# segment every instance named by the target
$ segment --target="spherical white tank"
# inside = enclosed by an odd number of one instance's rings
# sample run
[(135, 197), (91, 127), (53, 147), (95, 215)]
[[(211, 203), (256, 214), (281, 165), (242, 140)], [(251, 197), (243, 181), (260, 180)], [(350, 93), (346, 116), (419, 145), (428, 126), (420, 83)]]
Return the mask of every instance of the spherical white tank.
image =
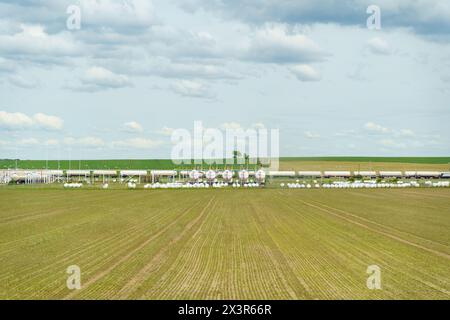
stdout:
[(266, 173), (262, 170), (258, 170), (255, 174), (255, 178), (257, 182), (262, 183), (265, 181)]
[(212, 170), (208, 170), (210, 171), (207, 171), (205, 177), (206, 175), (206, 179), (210, 182), (215, 180), (214, 179), (216, 178), (216, 172)]
[(222, 172), (222, 177), (225, 182), (229, 182), (231, 181), (233, 176), (233, 172), (229, 170), (226, 170)]
[(200, 172), (197, 171), (197, 170), (193, 170), (189, 172), (189, 175), (190, 179), (194, 181), (198, 181), (200, 178)]
[(239, 170), (239, 175), (238, 175), (240, 180), (243, 181), (247, 181), (249, 177), (249, 172), (245, 170), (241, 170), (240, 172)]

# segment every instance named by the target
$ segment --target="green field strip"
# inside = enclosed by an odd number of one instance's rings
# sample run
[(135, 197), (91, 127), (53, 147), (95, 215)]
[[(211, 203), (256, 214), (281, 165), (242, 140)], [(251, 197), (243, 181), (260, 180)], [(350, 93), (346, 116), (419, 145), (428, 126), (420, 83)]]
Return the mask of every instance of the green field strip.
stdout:
[[(92, 248), (95, 249), (90, 251), (93, 256), (99, 259), (104, 259), (102, 256), (102, 248)], [(67, 264), (59, 266), (56, 270), (51, 270), (48, 272), (52, 275), (53, 275), (64, 272), (67, 265), (65, 265)], [(113, 255), (118, 248), (118, 246), (116, 245), (110, 244)], [(92, 257), (86, 254), (82, 256), (85, 259), (87, 258), (90, 262)], [(78, 262), (77, 263), (83, 262), (84, 260), (80, 259), (75, 258), (77, 257), (73, 257), (71, 258)], [(55, 264), (50, 264), (51, 266), (55, 266)], [(133, 239), (133, 237), (127, 237)], [(95, 242), (97, 246), (99, 244)], [(63, 259), (67, 261), (67, 258)], [(60, 286), (61, 288), (61, 282), (60, 284), (59, 288)]]
[(204, 215), (207, 215), (211, 213), (209, 210), (211, 205), (214, 201), (214, 197), (209, 200), (205, 206), (200, 212), (198, 216), (187, 224), (184, 229), (173, 238), (158, 252), (152, 258), (136, 275), (132, 277), (118, 293), (118, 298), (127, 298), (146, 278), (146, 273), (151, 273), (161, 268), (164, 264), (167, 251), (171, 250), (181, 240), (198, 224), (201, 226), (204, 221)]
[[(333, 229), (329, 229), (326, 237), (321, 238), (320, 242), (325, 241), (329, 247), (330, 246), (341, 244), (341, 252), (345, 252), (349, 253), (355, 250), (355, 254), (361, 255), (362, 259), (370, 258), (365, 266), (359, 270), (359, 274), (362, 275), (366, 267), (370, 264), (378, 264), (383, 267), (383, 270), (391, 270), (388, 274), (396, 275), (388, 278), (390, 280), (386, 283), (396, 283), (396, 286), (387, 286), (387, 288), (391, 287), (394, 292), (398, 291), (398, 287), (402, 288), (405, 284), (398, 280), (399, 269), (407, 270), (404, 264), (409, 256), (405, 257), (396, 267), (398, 269), (393, 269), (389, 267), (397, 255), (399, 253), (405, 250), (401, 248), (400, 252), (394, 249), (400, 245), (391, 243), (389, 239), (386, 246), (379, 247), (380, 244), (387, 242), (385, 238), (381, 243), (378, 235), (374, 235), (377, 237), (371, 241), (360, 237), (361, 232), (349, 226), (351, 231), (345, 231), (345, 222), (343, 225), (341, 221), (335, 221), (329, 220), (329, 217), (324, 217), (327, 219), (326, 224), (329, 228), (337, 223), (339, 226), (334, 232)], [(434, 290), (429, 292), (429, 286), (426, 288), (421, 287), (419, 296), (425, 292), (428, 294), (435, 294)], [(362, 278), (358, 289), (362, 289), (362, 293), (371, 294), (370, 290), (364, 289), (363, 283), (364, 283)], [(398, 292), (394, 295), (387, 295), (388, 298), (398, 298)], [(405, 288), (415, 283), (409, 279)], [(337, 236), (338, 234), (342, 239), (333, 239), (333, 234)], [(324, 221), (323, 221), (317, 225), (324, 227)], [(351, 290), (353, 293), (357, 292), (358, 287)], [(390, 292), (387, 290), (382, 290), (384, 295)], [(389, 255), (393, 251), (397, 251), (397, 254)], [(449, 284), (448, 283), (441, 283), (448, 288)], [(336, 269), (337, 264), (333, 262), (334, 268), (331, 269)], [(346, 298), (355, 298), (354, 294)], [(417, 273), (417, 270), (415, 270), (409, 274)], [(343, 241), (346, 237), (350, 237), (350, 239)], [(315, 246), (320, 248), (320, 243)], [(431, 280), (436, 283), (436, 278)], [(342, 297), (342, 291), (338, 294)], [(448, 270), (445, 271), (448, 277)], [(445, 276), (440, 279), (446, 279)], [(361, 294), (356, 296), (360, 298)], [(425, 272), (423, 275), (428, 276)], [(313, 213), (317, 216), (317, 212)], [(302, 212), (305, 212), (304, 208)], [(380, 260), (384, 256), (385, 258)], [(442, 264), (442, 258), (440, 263)], [(363, 235), (368, 236), (363, 233)]]
[[(231, 166), (226, 164), (210, 165), (207, 161), (203, 161), (203, 165), (186, 164), (180, 165), (174, 164), (171, 159), (118, 159), (96, 160), (85, 160), (75, 159), (70, 161), (66, 160), (23, 160), (19, 159), (16, 164), (16, 159), (0, 159), (0, 170), (9, 168), (15, 170), (16, 166), (21, 169), (29, 169), (40, 170), (38, 169), (66, 170), (70, 169), (75, 170), (79, 169), (86, 170), (138, 170), (145, 169), (149, 170), (154, 169), (168, 170), (177, 169), (190, 169), (198, 167), (209, 168), (222, 168)], [(343, 156), (339, 157), (280, 157), (279, 162), (287, 164), (294, 162), (333, 162), (340, 163), (344, 162), (357, 163), (386, 163), (425, 164), (446, 165), (450, 164), (450, 157), (352, 157)], [(244, 165), (236, 164), (235, 167), (240, 167)], [(228, 159), (223, 159), (224, 164)], [(229, 159), (228, 162), (233, 161)]]
[[(0, 189), (0, 198), (9, 200), (0, 204), (0, 228), (0, 297), (6, 299), (18, 298), (53, 299), (65, 298), (86, 299), (369, 299), (448, 299), (450, 294), (450, 271), (447, 254), (449, 237), (448, 190), (435, 189), (401, 190), (155, 190), (63, 190), (52, 188)], [(82, 291), (69, 291), (65, 286), (67, 265), (78, 264), (82, 271)], [(382, 268), (382, 290), (368, 290), (365, 283), (367, 278), (366, 267), (373, 263)]]
[(85, 282), (81, 291), (75, 291), (69, 294), (64, 298), (72, 298), (76, 295), (83, 294), (83, 290), (89, 290), (89, 287), (93, 284), (105, 277), (116, 268), (120, 266), (122, 263), (126, 263), (128, 259), (129, 259), (136, 253), (147, 246), (159, 236), (163, 234), (170, 228), (176, 224), (181, 218), (190, 212), (195, 205), (194, 205), (186, 209), (180, 208), (181, 213), (179, 213), (175, 219), (167, 224), (155, 233), (151, 233), (147, 234), (144, 241), (140, 241), (136, 244), (126, 250), (127, 254), (120, 254), (115, 256), (113, 261), (105, 268), (99, 272), (92, 275), (92, 277), (88, 276), (86, 282)]

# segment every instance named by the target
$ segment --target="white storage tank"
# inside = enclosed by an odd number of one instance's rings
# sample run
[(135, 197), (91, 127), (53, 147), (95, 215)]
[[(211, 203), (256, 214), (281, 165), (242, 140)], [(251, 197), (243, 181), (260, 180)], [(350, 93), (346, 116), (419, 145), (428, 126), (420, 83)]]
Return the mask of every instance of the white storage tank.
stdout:
[(260, 169), (262, 170), (258, 170), (255, 174), (255, 178), (258, 183), (264, 183), (265, 181), (266, 174), (264, 170)]
[(295, 177), (295, 171), (270, 171), (269, 174), (269, 176), (276, 177)]
[(87, 176), (91, 174), (91, 171), (89, 170), (67, 170), (66, 173), (66, 175), (71, 176)]
[(249, 172), (245, 170), (241, 170), (238, 175), (240, 180), (244, 182), (248, 180), (249, 176)]
[(64, 174), (63, 170), (46, 170), (44, 173), (44, 174), (56, 176), (60, 177), (64, 175)]
[(94, 176), (115, 176), (117, 175), (117, 171), (113, 170), (94, 170), (93, 173)]
[(189, 172), (189, 177), (191, 180), (196, 182), (197, 181), (201, 178), (201, 174), (200, 172), (196, 170), (193, 170)]
[(151, 173), (152, 176), (157, 177), (173, 177), (177, 175), (177, 171), (173, 170), (152, 170)]
[(404, 175), (406, 176), (404, 177), (416, 177), (417, 173), (416, 171), (405, 171)]
[(205, 175), (206, 178), (208, 182), (211, 182), (215, 180), (213, 179), (215, 179), (217, 175), (215, 171), (213, 170), (208, 170)]
[(380, 177), (402, 177), (403, 175), (401, 171), (380, 171), (379, 173)]
[(418, 171), (416, 175), (417, 177), (424, 178), (439, 178), (441, 176), (441, 172), (431, 171)]
[(145, 176), (147, 175), (147, 171), (145, 170), (122, 170), (121, 172), (120, 170), (120, 175), (123, 176), (129, 176), (127, 177), (136, 176)]
[(375, 177), (377, 176), (376, 171), (354, 171), (354, 175), (356, 176), (369, 177)]
[(321, 171), (298, 171), (298, 176), (301, 177), (321, 177), (322, 175)]
[(224, 170), (222, 173), (222, 177), (225, 182), (231, 182), (233, 177), (233, 172), (230, 170)]
[(351, 172), (349, 171), (324, 171), (324, 176), (327, 177), (349, 177), (351, 176)]

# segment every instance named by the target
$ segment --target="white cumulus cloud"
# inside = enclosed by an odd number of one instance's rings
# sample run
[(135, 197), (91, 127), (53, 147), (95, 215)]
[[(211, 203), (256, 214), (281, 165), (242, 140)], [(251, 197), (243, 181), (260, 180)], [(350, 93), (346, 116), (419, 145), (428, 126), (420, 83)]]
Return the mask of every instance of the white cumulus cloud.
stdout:
[(364, 127), (366, 130), (379, 133), (388, 133), (392, 132), (392, 130), (386, 127), (384, 127), (380, 125), (373, 122), (369, 122), (365, 124)]
[(195, 98), (199, 98), (212, 99), (216, 96), (210, 90), (209, 86), (200, 82), (196, 81), (186, 80), (179, 80), (170, 86), (170, 89), (175, 93), (182, 96)]
[(286, 26), (287, 25), (267, 25), (266, 27), (257, 31), (255, 35), (251, 40), (246, 58), (255, 61), (271, 63), (301, 63), (324, 60), (326, 55), (315, 42), (303, 34), (290, 32)]
[(33, 119), (36, 125), (42, 128), (48, 129), (51, 130), (61, 130), (63, 127), (64, 121), (60, 118), (55, 116), (47, 115), (42, 113), (38, 113), (33, 116)]
[(143, 132), (143, 128), (142, 125), (135, 121), (131, 121), (124, 124), (123, 127), (126, 132), (133, 133), (141, 133)]
[(82, 80), (84, 84), (88, 86), (88, 88), (97, 89), (120, 88), (131, 86), (132, 84), (128, 77), (120, 74), (116, 74), (109, 70), (101, 67), (91, 67), (86, 71), (85, 75)]
[(29, 116), (23, 113), (18, 112), (14, 113), (10, 113), (5, 111), (0, 111), (0, 128), (11, 129), (9, 130), (22, 129), (34, 129), (57, 130), (62, 130), (64, 122), (61, 118), (55, 116), (47, 115), (42, 113), (38, 113), (33, 116)]
[(15, 113), (9, 113), (4, 111), (0, 111), (0, 127), (1, 127), (9, 129), (14, 129), (27, 128), (32, 126), (33, 124), (33, 119), (27, 115), (22, 113), (17, 112)]
[(297, 78), (298, 80), (303, 81), (318, 81), (321, 79), (321, 75), (312, 67), (308, 65), (296, 65), (292, 67), (291, 66), (290, 70)]
[(8, 56), (26, 56), (32, 60), (39, 60), (42, 56), (55, 57), (73, 56), (80, 52), (80, 45), (74, 41), (69, 33), (62, 33), (53, 35), (49, 35), (43, 26), (39, 25), (29, 25), (24, 24), (20, 25), (21, 31), (12, 35), (0, 35), (0, 52)]

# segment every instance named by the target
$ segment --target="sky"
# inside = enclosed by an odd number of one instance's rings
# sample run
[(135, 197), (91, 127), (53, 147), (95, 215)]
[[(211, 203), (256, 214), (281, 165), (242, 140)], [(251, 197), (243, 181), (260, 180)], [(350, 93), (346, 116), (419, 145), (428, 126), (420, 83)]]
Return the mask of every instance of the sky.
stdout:
[[(201, 121), (205, 128), (263, 128), (280, 130), (280, 156), (450, 156), (450, 2), (441, 0), (371, 0), (303, 0), (120, 0), (36, 0), (0, 1), (0, 158), (51, 159), (169, 158), (173, 147), (171, 136), (175, 129), (193, 130), (194, 121)], [(367, 19), (372, 15), (366, 11), (370, 4), (380, 7), (381, 29), (368, 28)], [(73, 5), (79, 12), (80, 29), (74, 27)]]

